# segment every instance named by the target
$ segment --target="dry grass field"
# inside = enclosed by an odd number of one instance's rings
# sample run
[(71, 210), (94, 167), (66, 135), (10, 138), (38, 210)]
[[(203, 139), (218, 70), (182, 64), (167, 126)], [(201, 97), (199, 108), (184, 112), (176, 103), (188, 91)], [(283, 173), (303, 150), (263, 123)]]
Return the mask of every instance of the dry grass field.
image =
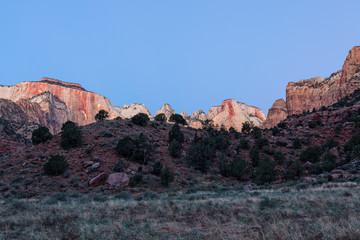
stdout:
[(43, 196), (30, 199), (5, 199), (1, 200), (0, 219), (0, 239), (160, 239), (275, 239), (279, 240), (324, 239), (360, 239), (360, 186), (355, 182), (326, 183), (314, 185), (305, 183), (289, 182), (281, 186), (254, 187), (251, 191), (246, 191), (240, 186), (214, 186), (194, 187), (183, 190), (170, 190), (158, 193), (152, 192), (129, 193), (125, 191), (114, 194), (98, 193), (83, 195), (76, 192), (59, 193), (49, 196)]

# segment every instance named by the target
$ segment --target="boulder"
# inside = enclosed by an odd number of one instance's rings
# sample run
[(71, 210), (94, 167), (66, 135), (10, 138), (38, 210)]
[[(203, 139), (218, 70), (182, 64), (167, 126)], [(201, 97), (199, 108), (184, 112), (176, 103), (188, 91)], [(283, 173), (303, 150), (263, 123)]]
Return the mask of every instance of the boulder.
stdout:
[(104, 183), (106, 181), (107, 175), (105, 172), (102, 172), (102, 173), (93, 178), (89, 181), (89, 186), (95, 187), (100, 185)]
[(111, 173), (106, 182), (111, 186), (118, 188), (120, 188), (125, 187), (129, 185), (129, 178), (127, 174), (125, 173), (113, 173), (112, 175)]

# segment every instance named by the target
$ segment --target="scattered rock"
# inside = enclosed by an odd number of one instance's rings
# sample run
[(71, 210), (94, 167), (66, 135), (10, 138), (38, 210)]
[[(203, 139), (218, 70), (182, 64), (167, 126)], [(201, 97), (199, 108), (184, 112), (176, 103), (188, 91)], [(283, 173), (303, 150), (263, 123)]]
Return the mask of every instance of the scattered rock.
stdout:
[(125, 187), (129, 185), (129, 179), (127, 174), (125, 173), (112, 173), (108, 178), (106, 182), (110, 185), (114, 187), (119, 188)]
[(89, 186), (95, 187), (100, 185), (104, 183), (106, 180), (107, 174), (104, 172), (102, 173), (97, 176), (93, 178), (89, 181)]

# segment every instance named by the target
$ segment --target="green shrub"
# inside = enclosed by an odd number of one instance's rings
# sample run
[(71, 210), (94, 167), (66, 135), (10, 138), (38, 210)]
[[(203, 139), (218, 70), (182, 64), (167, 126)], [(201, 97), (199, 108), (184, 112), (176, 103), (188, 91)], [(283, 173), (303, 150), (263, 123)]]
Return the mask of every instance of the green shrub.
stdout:
[(49, 131), (49, 129), (45, 126), (41, 126), (32, 132), (32, 137), (31, 139), (33, 144), (37, 144), (48, 141), (48, 140), (52, 139), (53, 136), (52, 135)]
[(174, 138), (170, 144), (168, 149), (171, 157), (177, 158), (181, 156), (181, 151), (182, 147), (181, 143), (180, 143), (176, 140)]
[(323, 173), (323, 171), (322, 164), (320, 163), (315, 163), (311, 165), (310, 169), (310, 173), (313, 174), (319, 174)]
[(249, 133), (253, 130), (254, 126), (253, 122), (251, 122), (247, 121), (243, 123), (241, 132), (245, 133)]
[(173, 140), (175, 140), (180, 143), (183, 143), (184, 141), (184, 134), (181, 132), (180, 127), (178, 124), (174, 124), (172, 128), (169, 133), (169, 140), (170, 144)]
[(325, 154), (322, 159), (322, 169), (325, 171), (329, 172), (334, 169), (336, 168), (336, 164), (337, 156), (329, 152)]
[(224, 155), (221, 159), (221, 160), (219, 164), (219, 170), (221, 175), (225, 177), (227, 177), (231, 176), (231, 168), (230, 164), (228, 160)]
[(246, 139), (240, 139), (239, 146), (240, 149), (249, 149), (250, 145), (250, 141)]
[(254, 127), (251, 133), (254, 138), (257, 139), (261, 138), (262, 134), (262, 130), (258, 127)]
[(290, 179), (293, 180), (297, 178), (298, 177), (300, 177), (303, 171), (303, 166), (301, 162), (297, 161), (295, 161), (289, 166), (285, 174), (286, 179)]
[(120, 156), (127, 157), (125, 158), (129, 158), (131, 157), (133, 153), (135, 148), (135, 144), (133, 139), (128, 136), (123, 137), (125, 138), (120, 139), (117, 145), (116, 149)]
[(139, 113), (137, 114), (131, 118), (131, 121), (135, 124), (141, 126), (146, 126), (150, 119), (149, 118), (147, 114), (141, 113)]
[(309, 129), (310, 128), (314, 128), (318, 125), (316, 123), (312, 122), (308, 122)]
[(214, 158), (216, 151), (214, 144), (209, 138), (205, 138), (202, 140), (198, 140), (197, 142), (193, 142), (189, 148), (188, 149), (187, 154), (187, 158), (195, 167), (197, 169), (201, 170), (202, 172), (206, 172), (210, 166), (213, 158)]
[(174, 181), (174, 174), (170, 167), (166, 167), (161, 173), (161, 177), (160, 175), (161, 180), (161, 184), (166, 187), (168, 187), (171, 182)]
[(100, 110), (95, 116), (95, 119), (97, 122), (102, 121), (109, 117), (109, 113), (108, 112), (104, 110)]
[(142, 181), (142, 174), (140, 173), (136, 173), (134, 176), (130, 177), (129, 181), (129, 185), (132, 187), (134, 187), (141, 183)]
[(159, 113), (161, 114), (157, 114), (154, 119), (156, 121), (162, 122), (166, 122), (167, 120), (166, 115), (163, 113)]
[(249, 154), (252, 161), (252, 163), (254, 167), (257, 167), (260, 159), (259, 152), (258, 148), (254, 147), (250, 150)]
[(276, 141), (276, 143), (274, 143), (278, 146), (285, 147), (287, 146), (287, 143), (282, 141), (278, 141), (280, 140)]
[(276, 163), (281, 164), (285, 161), (285, 157), (283, 153), (280, 151), (276, 151), (274, 154), (274, 159)]
[(312, 163), (315, 163), (319, 161), (320, 157), (322, 154), (322, 149), (320, 146), (314, 145), (309, 147), (308, 148), (301, 152), (300, 157), (299, 156), (300, 161), (304, 162), (308, 161)]
[(286, 122), (282, 121), (283, 122), (278, 123), (277, 127), (278, 125), (278, 127), (283, 129), (286, 128), (286, 124), (287, 126)]
[(233, 161), (231, 162), (230, 167), (230, 172), (231, 176), (237, 178), (239, 181), (243, 179), (248, 169), (248, 165), (247, 161), (246, 161), (239, 157), (235, 157)]
[(187, 125), (187, 123), (185, 119), (179, 114), (172, 114), (170, 117), (169, 121), (171, 122), (175, 122), (176, 124)]
[(117, 161), (115, 164), (113, 171), (116, 172), (123, 172), (125, 167), (125, 166), (124, 162), (120, 160), (121, 161)]
[(360, 145), (360, 135), (354, 135), (344, 146), (344, 151), (347, 152), (351, 152), (355, 146), (356, 146)]
[(154, 163), (153, 168), (153, 174), (158, 175), (156, 176), (160, 176), (163, 166), (159, 161), (158, 161)]
[(280, 133), (280, 131), (278, 127), (274, 127), (270, 130), (272, 131), (272, 135), (275, 136), (279, 135)]
[(214, 137), (215, 145), (215, 146), (217, 150), (225, 152), (228, 148), (230, 144), (229, 140), (229, 136), (224, 134), (220, 134)]
[(275, 171), (275, 162), (268, 158), (265, 158), (260, 161), (258, 166), (256, 169), (255, 173), (255, 177), (256, 183), (261, 184), (268, 183), (274, 180), (276, 172)]
[(135, 149), (133, 152), (132, 157), (131, 155), (130, 160), (138, 163), (142, 164), (146, 163), (145, 158), (145, 151), (142, 149)]
[(54, 155), (56, 156), (52, 156), (44, 165), (43, 168), (45, 173), (49, 175), (59, 175), (63, 173), (68, 167), (69, 165), (66, 161), (64, 156), (58, 155)]
[(263, 137), (259, 138), (255, 140), (255, 145), (258, 149), (262, 149), (264, 146), (268, 146), (269, 144), (269, 142), (267, 138)]
[(293, 140), (293, 148), (296, 149), (301, 149), (302, 143), (300, 139), (298, 138), (297, 138)]
[(81, 146), (82, 142), (82, 135), (81, 130), (77, 125), (76, 123), (69, 121), (68, 121), (64, 123), (62, 127), (61, 138), (61, 144), (62, 148), (67, 149), (68, 149), (76, 147)]

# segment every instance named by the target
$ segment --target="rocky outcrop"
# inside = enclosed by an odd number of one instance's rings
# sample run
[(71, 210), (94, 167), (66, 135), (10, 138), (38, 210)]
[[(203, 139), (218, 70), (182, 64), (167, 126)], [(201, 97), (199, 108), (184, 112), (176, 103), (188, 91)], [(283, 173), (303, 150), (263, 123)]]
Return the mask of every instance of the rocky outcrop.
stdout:
[(285, 101), (283, 100), (285, 99), (277, 99), (269, 110), (265, 121), (259, 126), (262, 128), (270, 128), (274, 126), (275, 126), (282, 121), (287, 118), (288, 114)]
[(137, 104), (125, 105), (121, 108), (112, 106), (109, 99), (95, 93), (87, 91), (79, 84), (63, 82), (55, 79), (44, 78), (39, 82), (24, 82), (11, 86), (0, 86), (0, 98), (6, 99), (16, 103), (17, 107), (12, 104), (15, 112), (20, 110), (25, 114), (21, 118), (22, 121), (33, 122), (47, 126), (52, 133), (59, 132), (63, 123), (69, 120), (73, 121), (81, 125), (85, 125), (95, 121), (94, 116), (102, 109), (109, 112), (110, 119), (118, 117), (125, 118), (130, 118), (138, 113), (143, 113), (148, 114), (151, 118), (151, 114), (143, 104)]
[(125, 104), (123, 107), (115, 107), (113, 108), (113, 112), (110, 112), (110, 119), (117, 117), (128, 118), (130, 118), (134, 116), (139, 113), (143, 113), (148, 115), (151, 119), (152, 117), (152, 115), (151, 114), (144, 104), (134, 103), (133, 102), (130, 106)]
[(215, 126), (222, 127), (222, 126), (228, 129), (231, 127), (235, 128), (237, 131), (241, 131), (243, 123), (247, 121), (253, 122), (255, 126), (259, 126), (266, 119), (264, 114), (263, 114), (262, 110), (256, 107), (249, 106), (243, 103), (238, 102), (232, 99), (222, 101), (222, 106), (210, 109), (208, 115), (208, 120), (212, 120), (212, 121)]
[(318, 109), (324, 106), (329, 106), (335, 103), (342, 98), (352, 93), (356, 89), (360, 88), (360, 47), (355, 47), (350, 50), (344, 64), (342, 70), (332, 74), (329, 78), (324, 79), (320, 77), (313, 78), (308, 80), (302, 80), (296, 83), (292, 82), (289, 82), (286, 89), (286, 105), (289, 115), (300, 114), (304, 111), (310, 111), (314, 109)]
[(171, 115), (176, 113), (174, 109), (172, 108), (170, 104), (167, 103), (163, 105), (155, 114), (155, 116), (162, 113), (165, 114), (167, 120), (169, 120), (169, 119)]

